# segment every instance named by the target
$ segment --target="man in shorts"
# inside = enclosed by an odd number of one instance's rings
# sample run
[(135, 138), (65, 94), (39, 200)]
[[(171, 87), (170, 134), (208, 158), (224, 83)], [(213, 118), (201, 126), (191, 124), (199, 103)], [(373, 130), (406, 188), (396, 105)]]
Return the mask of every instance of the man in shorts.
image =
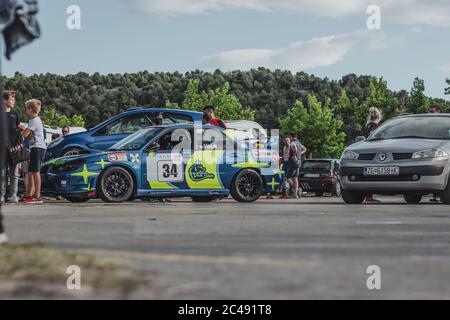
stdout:
[[(297, 146), (293, 143), (291, 141), (290, 137), (285, 137), (284, 141), (283, 156), (283, 160), (285, 173), (286, 181), (293, 192), (293, 199), (299, 199), (299, 187), (298, 176), (299, 172), (298, 153)], [(285, 193), (281, 199), (288, 199), (289, 197), (287, 187)]]

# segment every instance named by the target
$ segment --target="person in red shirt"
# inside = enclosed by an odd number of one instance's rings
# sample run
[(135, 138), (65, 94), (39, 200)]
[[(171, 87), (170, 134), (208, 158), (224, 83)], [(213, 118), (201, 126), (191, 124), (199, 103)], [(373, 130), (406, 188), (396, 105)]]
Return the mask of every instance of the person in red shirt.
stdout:
[(210, 106), (206, 106), (203, 110), (204, 116), (204, 122), (207, 122), (204, 124), (209, 124), (214, 126), (221, 127), (225, 129), (227, 129), (227, 127), (224, 121), (218, 117), (215, 117), (215, 109), (213, 106), (209, 105)]

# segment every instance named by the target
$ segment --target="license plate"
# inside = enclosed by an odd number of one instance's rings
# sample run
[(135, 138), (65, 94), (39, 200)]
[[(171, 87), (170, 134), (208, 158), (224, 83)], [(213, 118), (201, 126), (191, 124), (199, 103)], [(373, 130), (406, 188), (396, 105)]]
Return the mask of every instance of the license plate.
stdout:
[(320, 174), (305, 174), (304, 177), (307, 178), (316, 178), (320, 177)]
[(367, 176), (382, 176), (395, 175), (399, 175), (399, 167), (365, 167), (364, 170), (364, 175)]

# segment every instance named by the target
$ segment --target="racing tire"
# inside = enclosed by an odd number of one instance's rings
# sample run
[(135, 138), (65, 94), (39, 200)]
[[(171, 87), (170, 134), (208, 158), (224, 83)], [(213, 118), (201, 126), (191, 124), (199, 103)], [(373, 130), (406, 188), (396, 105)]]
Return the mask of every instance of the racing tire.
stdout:
[(237, 174), (233, 180), (230, 189), (233, 199), (239, 202), (244, 202), (246, 203), (253, 202), (259, 199), (264, 190), (264, 184), (263, 179), (260, 174), (256, 171), (252, 169), (244, 169), (237, 173)]
[(195, 202), (202, 203), (211, 202), (218, 198), (214, 197), (208, 196), (197, 196), (195, 197), (191, 197), (192, 201)]
[(77, 148), (73, 147), (75, 148), (69, 148), (65, 150), (64, 151), (62, 154), (63, 157), (76, 156), (80, 155), (81, 149)]
[(123, 202), (128, 201), (133, 198), (135, 186), (134, 185), (134, 181), (132, 176), (125, 168), (114, 166), (116, 167), (110, 167), (105, 170), (100, 177), (97, 190), (98, 190), (99, 196), (104, 202), (113, 203), (119, 203)]
[(73, 203), (84, 203), (90, 200), (89, 198), (72, 197), (67, 196), (63, 197), (70, 202)]
[(418, 194), (406, 194), (403, 196), (405, 201), (409, 204), (419, 204), (422, 199), (422, 195)]
[(346, 190), (342, 190), (341, 194), (343, 199), (345, 203), (350, 204), (361, 204), (364, 200), (366, 196), (367, 195), (363, 193), (350, 191)]
[(338, 197), (341, 197), (342, 191), (341, 186), (339, 182), (336, 182), (334, 186), (333, 185), (332, 195), (334, 195)]

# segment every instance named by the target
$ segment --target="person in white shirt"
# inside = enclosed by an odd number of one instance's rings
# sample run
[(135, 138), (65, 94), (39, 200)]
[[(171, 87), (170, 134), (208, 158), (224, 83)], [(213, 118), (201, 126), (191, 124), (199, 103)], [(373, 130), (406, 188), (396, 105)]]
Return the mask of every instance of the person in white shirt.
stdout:
[(28, 126), (22, 133), (25, 138), (34, 137), (30, 143), (31, 152), (30, 157), (30, 161), (27, 178), (28, 180), (26, 196), (22, 201), (26, 203), (35, 204), (42, 204), (43, 202), (41, 192), (41, 181), (40, 170), (45, 156), (46, 148), (44, 130), (42, 122), (39, 116), (41, 108), (41, 101), (33, 99), (26, 102), (26, 113), (29, 119)]

